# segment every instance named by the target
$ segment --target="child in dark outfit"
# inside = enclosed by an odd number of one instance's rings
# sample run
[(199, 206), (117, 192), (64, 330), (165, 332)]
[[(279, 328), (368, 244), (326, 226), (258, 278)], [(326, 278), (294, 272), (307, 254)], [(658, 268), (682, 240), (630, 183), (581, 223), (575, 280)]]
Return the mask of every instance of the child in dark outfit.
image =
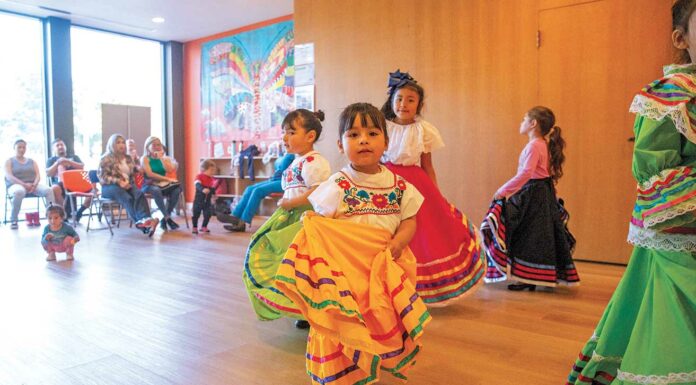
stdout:
[(193, 208), (192, 225), (193, 223), (192, 234), (199, 234), (198, 221), (202, 211), (203, 215), (203, 221), (200, 230), (201, 233), (210, 233), (207, 227), (212, 213), (212, 205), (211, 200), (220, 181), (212, 176), (216, 173), (217, 168), (215, 164), (212, 160), (207, 159), (201, 162), (200, 169), (201, 172), (197, 175), (194, 182), (196, 190), (193, 204)]

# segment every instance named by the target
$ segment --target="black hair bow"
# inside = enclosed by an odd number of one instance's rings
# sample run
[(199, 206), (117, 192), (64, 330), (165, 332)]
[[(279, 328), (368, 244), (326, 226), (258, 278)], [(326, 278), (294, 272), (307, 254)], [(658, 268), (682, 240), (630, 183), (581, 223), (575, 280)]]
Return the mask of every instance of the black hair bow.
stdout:
[(400, 87), (404, 85), (409, 81), (416, 83), (418, 82), (408, 73), (406, 72), (401, 72), (399, 68), (394, 72), (389, 72), (388, 87), (391, 91)]

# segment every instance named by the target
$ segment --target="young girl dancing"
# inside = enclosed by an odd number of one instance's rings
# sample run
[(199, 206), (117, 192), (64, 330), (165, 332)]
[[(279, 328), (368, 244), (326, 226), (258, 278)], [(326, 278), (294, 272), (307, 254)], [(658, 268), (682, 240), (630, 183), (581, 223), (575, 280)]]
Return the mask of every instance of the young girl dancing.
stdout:
[(696, 384), (696, 215), (696, 80), (696, 15), (696, 0), (678, 0), (672, 5), (673, 43), (683, 54), (681, 62), (687, 64), (665, 66), (663, 77), (643, 88), (633, 100), (630, 111), (637, 114), (634, 126), (635, 139), (632, 169), (637, 183), (637, 197), (630, 223), (629, 240), (635, 247), (625, 272), (592, 336), (580, 354), (568, 378), (568, 384), (681, 384)]
[(405, 373), (415, 362), (415, 358), (420, 349), (419, 339), (425, 326), (430, 320), (430, 314), (415, 290), (416, 260), (408, 245), (416, 229), (416, 215), (423, 200), (419, 192), (409, 183), (379, 163), (388, 142), (385, 119), (377, 108), (367, 103), (358, 103), (349, 106), (341, 113), (339, 125), (339, 150), (347, 155), (350, 164), (321, 184), (308, 198), (317, 214), (309, 211), (303, 220), (303, 228), (294, 240), (276, 276), (276, 286), (288, 297), (293, 300), (311, 326), (307, 343), (306, 365), (313, 384), (369, 384), (379, 380), (380, 368), (405, 381)]
[(574, 285), (580, 281), (571, 256), (575, 241), (567, 228), (567, 213), (556, 196), (554, 184), (562, 177), (562, 165), (565, 158), (563, 151), (565, 144), (559, 127), (555, 126), (555, 116), (551, 110), (542, 106), (537, 106), (528, 111), (521, 122), (519, 130), (520, 134), (528, 136), (529, 141), (520, 155), (517, 174), (497, 190), (492, 204), (482, 226), (484, 245), (488, 259), (487, 282), (503, 281), (511, 276), (520, 282), (508, 285), (508, 289), (516, 291), (527, 289), (535, 291), (536, 285), (553, 287), (559, 284)]
[(480, 244), (476, 229), (465, 216), (443, 197), (437, 185), (437, 180), (432, 161), (431, 152), (444, 146), (438, 130), (420, 117), (424, 99), (424, 89), (407, 73), (402, 73), (398, 70), (389, 76), (389, 96), (382, 109), (387, 120), (387, 130), (390, 140), (388, 148), (383, 157), (386, 167), (415, 186), (425, 199), (422, 207), (417, 216), (418, 227), (410, 246), (417, 258), (418, 292), (428, 305), (444, 305), (449, 301), (470, 292), (480, 282), (484, 273), (483, 264), (480, 258)]
[[(314, 144), (320, 137), (322, 130), (321, 122), (324, 117), (322, 110), (314, 113), (304, 109), (298, 109), (288, 114), (282, 123), (283, 133), (283, 142), (288, 152), (296, 154), (296, 158), (284, 172), (282, 178), (283, 198), (278, 202), (279, 207), (269, 219), (253, 235), (245, 258), (243, 277), (252, 305), (259, 319), (264, 320), (272, 320), (284, 316), (301, 319), (301, 313), (292, 302), (276, 289), (273, 281), (278, 267), (292, 240), (301, 227), (299, 220), (302, 213), (311, 207), (307, 198), (313, 190), (330, 175), (330, 167), (329, 162), (314, 149)], [(305, 328), (309, 325), (302, 320), (296, 323), (297, 328)]]

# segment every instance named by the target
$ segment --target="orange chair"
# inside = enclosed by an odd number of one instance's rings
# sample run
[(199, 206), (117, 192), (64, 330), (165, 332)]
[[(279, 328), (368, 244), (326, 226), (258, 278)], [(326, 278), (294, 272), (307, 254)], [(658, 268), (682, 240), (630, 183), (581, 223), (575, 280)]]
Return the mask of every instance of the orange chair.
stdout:
[(84, 170), (67, 170), (61, 173), (60, 177), (65, 193), (72, 217), (72, 223), (76, 224), (77, 200), (78, 196), (84, 199), (94, 199), (94, 193), (92, 184), (89, 178), (88, 172)]
[[(77, 197), (81, 197), (85, 199), (91, 199), (89, 216), (86, 231), (90, 232), (92, 216), (96, 214), (100, 222), (103, 215), (107, 223), (107, 228), (113, 236), (112, 223), (119, 227), (120, 225), (121, 213), (122, 209), (119, 203), (113, 200), (101, 197), (98, 187), (98, 183), (91, 178), (88, 171), (82, 170), (67, 170), (61, 174), (61, 179), (70, 205), (77, 206)], [(72, 210), (74, 224), (76, 221), (76, 208)], [(118, 218), (114, 216), (114, 209), (119, 213)]]

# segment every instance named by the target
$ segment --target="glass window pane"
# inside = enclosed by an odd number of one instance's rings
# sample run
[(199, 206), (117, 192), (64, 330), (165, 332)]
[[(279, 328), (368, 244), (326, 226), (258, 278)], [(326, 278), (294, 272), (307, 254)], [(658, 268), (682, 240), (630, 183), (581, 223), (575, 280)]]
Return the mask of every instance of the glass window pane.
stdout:
[[(78, 27), (71, 27), (72, 68), (75, 135), (75, 153), (80, 156), (88, 168), (96, 168), (102, 152), (102, 120), (101, 103), (150, 107), (151, 132), (146, 134), (163, 137), (163, 51), (162, 44), (158, 42)], [(123, 127), (122, 135), (128, 136), (128, 127)], [(142, 143), (138, 143), (139, 154), (141, 151)]]
[[(43, 42), (41, 21), (37, 19), (0, 12), (0, 43), (3, 53), (0, 63), (0, 152), (3, 156), (2, 161), (2, 174), (4, 179), (5, 170), (4, 165), (8, 158), (14, 155), (13, 142), (20, 138), (27, 142), (26, 156), (37, 162), (42, 175), (41, 180), (45, 183), (46, 138), (44, 120), (43, 63)], [(4, 201), (6, 190), (3, 185), (1, 196)]]

